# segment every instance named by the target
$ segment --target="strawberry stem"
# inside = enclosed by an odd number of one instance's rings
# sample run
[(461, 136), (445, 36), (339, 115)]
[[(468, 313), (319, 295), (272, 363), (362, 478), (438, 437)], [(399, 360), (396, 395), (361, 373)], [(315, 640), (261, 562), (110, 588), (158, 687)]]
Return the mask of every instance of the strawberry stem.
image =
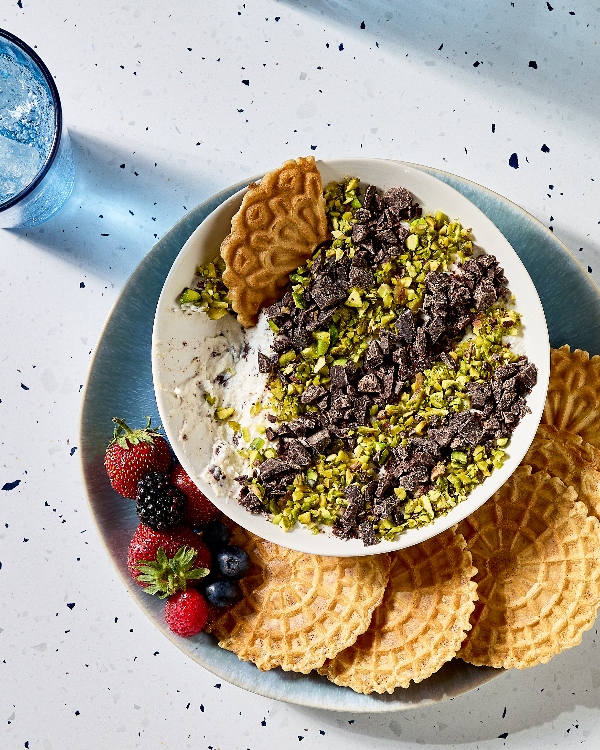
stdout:
[(158, 548), (155, 561), (141, 561), (136, 566), (140, 572), (136, 579), (147, 585), (144, 590), (149, 594), (159, 594), (159, 598), (166, 598), (177, 592), (186, 590), (188, 581), (197, 580), (206, 576), (210, 571), (206, 568), (192, 568), (193, 564), (198, 552), (191, 547), (183, 546), (176, 553), (173, 558), (168, 558), (163, 547)]
[(138, 429), (132, 430), (123, 419), (113, 417), (112, 420), (115, 424), (113, 436), (108, 447), (116, 443), (125, 450), (140, 443), (145, 443), (150, 444), (154, 442), (154, 438), (160, 436), (161, 425), (156, 428), (151, 428), (151, 417), (146, 416), (147, 422), (146, 426)]

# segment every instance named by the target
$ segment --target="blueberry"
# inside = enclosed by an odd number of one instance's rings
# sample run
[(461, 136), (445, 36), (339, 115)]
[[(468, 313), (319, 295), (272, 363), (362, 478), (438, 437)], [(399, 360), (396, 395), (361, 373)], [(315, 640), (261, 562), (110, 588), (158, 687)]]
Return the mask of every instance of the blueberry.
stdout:
[(226, 607), (235, 603), (241, 596), (239, 586), (236, 581), (230, 580), (221, 580), (207, 585), (205, 589), (205, 598), (210, 605), (218, 607)]
[(230, 545), (221, 550), (217, 556), (217, 563), (220, 573), (227, 578), (232, 579), (239, 579), (244, 577), (250, 569), (251, 565), (250, 559), (247, 553), (241, 547)]
[(230, 531), (226, 525), (220, 521), (213, 521), (204, 527), (202, 535), (202, 539), (211, 551), (215, 552), (222, 549), (228, 545), (231, 535)]

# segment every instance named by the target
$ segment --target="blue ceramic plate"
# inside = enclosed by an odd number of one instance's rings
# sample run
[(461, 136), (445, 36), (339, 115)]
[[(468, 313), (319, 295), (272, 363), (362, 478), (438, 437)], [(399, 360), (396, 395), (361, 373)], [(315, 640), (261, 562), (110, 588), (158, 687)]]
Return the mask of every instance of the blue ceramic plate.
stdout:
[[(483, 684), (500, 674), (502, 670), (472, 666), (455, 658), (431, 677), (406, 689), (398, 689), (391, 695), (360, 695), (347, 688), (337, 687), (321, 676), (287, 673), (279, 669), (263, 673), (250, 663), (240, 661), (234, 654), (220, 649), (213, 638), (205, 634), (189, 639), (178, 638), (169, 631), (163, 620), (164, 602), (145, 594), (130, 578), (126, 564), (127, 548), (138, 522), (134, 503), (121, 497), (111, 489), (103, 464), (105, 448), (112, 434), (111, 416), (118, 415), (135, 424), (146, 414), (158, 421), (151, 369), (151, 336), (155, 309), (165, 278), (184, 243), (204, 218), (231, 195), (245, 186), (245, 182), (233, 186), (211, 198), (187, 214), (153, 247), (126, 284), (109, 317), (99, 340), (89, 373), (82, 410), (80, 443), (83, 474), (91, 508), (102, 541), (125, 586), (154, 624), (185, 653), (215, 675), (236, 685), (261, 695), (298, 704), (331, 710), (372, 713), (403, 710), (442, 701), (462, 694)], [(567, 343), (595, 354), (600, 353), (600, 292), (584, 269), (558, 239), (538, 221), (511, 202), (476, 184), (447, 173), (424, 167), (417, 167), (455, 188), (486, 214), (506, 237), (525, 265), (541, 298), (553, 348)]]

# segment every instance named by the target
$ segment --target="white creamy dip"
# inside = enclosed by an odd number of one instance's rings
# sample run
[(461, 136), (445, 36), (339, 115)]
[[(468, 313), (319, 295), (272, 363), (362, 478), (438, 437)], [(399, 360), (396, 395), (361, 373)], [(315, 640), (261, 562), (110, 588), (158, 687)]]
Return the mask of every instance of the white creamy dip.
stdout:
[[(211, 321), (210, 332), (200, 336), (194, 343), (189, 377), (173, 390), (178, 402), (169, 416), (178, 410), (181, 427), (179, 436), (186, 452), (187, 446), (195, 446), (201, 433), (203, 441), (208, 432), (213, 447), (211, 459), (201, 478), (210, 485), (217, 496), (234, 500), (241, 486), (234, 480), (239, 476), (253, 473), (249, 461), (238, 452), (249, 446), (240, 433), (227, 424), (232, 420), (248, 430), (251, 440), (259, 436), (267, 442), (264, 431), (268, 423), (265, 412), (250, 413), (256, 403), (267, 405), (266, 383), (269, 375), (258, 371), (258, 352), (269, 353), (274, 336), (264, 315), (260, 316), (257, 326), (245, 330), (232, 315), (226, 315), (217, 321)], [(217, 408), (233, 408), (235, 412), (224, 421), (216, 420), (215, 413)], [(182, 310), (181, 314), (198, 316), (208, 320), (204, 312)]]

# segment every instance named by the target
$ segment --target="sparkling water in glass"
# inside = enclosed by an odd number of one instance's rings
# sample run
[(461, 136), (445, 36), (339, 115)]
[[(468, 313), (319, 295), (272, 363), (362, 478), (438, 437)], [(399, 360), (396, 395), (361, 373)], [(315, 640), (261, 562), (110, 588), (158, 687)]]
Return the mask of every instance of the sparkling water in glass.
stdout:
[(59, 210), (72, 192), (75, 175), (74, 162), (67, 131), (63, 124), (60, 100), (55, 83), (45, 65), (34, 51), (10, 33), (0, 29), (0, 227), (33, 227), (47, 220)]

